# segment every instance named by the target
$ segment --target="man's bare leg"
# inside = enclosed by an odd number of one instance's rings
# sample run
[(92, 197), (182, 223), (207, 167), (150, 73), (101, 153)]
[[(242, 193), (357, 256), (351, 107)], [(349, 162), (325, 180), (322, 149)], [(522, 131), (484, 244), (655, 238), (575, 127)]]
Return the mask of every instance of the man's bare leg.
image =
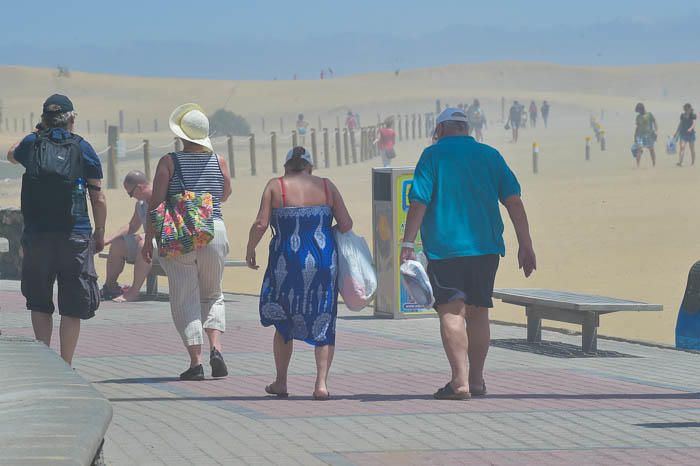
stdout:
[(652, 160), (652, 166), (655, 167), (656, 159), (655, 149), (652, 147), (648, 149)]
[(105, 285), (109, 288), (115, 288), (118, 284), (118, 278), (124, 269), (127, 253), (127, 247), (125, 239), (122, 236), (112, 241), (107, 259)]
[(73, 357), (77, 344), (80, 332), (80, 327), (81, 323), (79, 318), (63, 316), (61, 318), (59, 333), (60, 335), (60, 353), (62, 358), (71, 366)]
[(469, 392), (467, 372), (467, 357), (468, 345), (467, 332), (465, 326), (465, 319), (466, 307), (464, 301), (460, 300), (456, 300), (446, 304), (438, 305), (441, 335), (444, 349), (451, 368), (452, 375), (451, 380), (451, 387), (455, 393), (460, 393)]
[(688, 144), (690, 149), (691, 159), (691, 165), (694, 165), (695, 163), (696, 154), (695, 149), (695, 143), (693, 142), (689, 142)]
[(132, 285), (123, 295), (114, 299), (115, 302), (134, 301), (138, 300), (142, 286), (151, 270), (152, 264), (146, 262), (141, 253), (144, 242), (143, 238), (139, 237), (138, 242), (138, 246), (135, 263), (134, 264), (134, 273)]
[(488, 308), (471, 306), (467, 306), (466, 311), (466, 317), (468, 340), (469, 380), (469, 387), (475, 391), (481, 391), (484, 384), (483, 372), (485, 361), (490, 345), (490, 336), (489, 313)]
[(48, 346), (50, 345), (53, 327), (53, 318), (52, 314), (36, 311), (32, 311), (31, 316), (32, 324), (36, 340), (41, 341)]

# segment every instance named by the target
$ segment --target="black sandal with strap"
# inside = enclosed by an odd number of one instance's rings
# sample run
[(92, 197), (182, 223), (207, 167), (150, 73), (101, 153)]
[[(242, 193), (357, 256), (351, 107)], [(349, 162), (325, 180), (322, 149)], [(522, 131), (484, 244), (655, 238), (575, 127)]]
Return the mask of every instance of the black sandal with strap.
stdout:
[(471, 394), (468, 392), (455, 392), (449, 381), (444, 387), (437, 390), (433, 395), (435, 399), (440, 400), (468, 400), (471, 398)]

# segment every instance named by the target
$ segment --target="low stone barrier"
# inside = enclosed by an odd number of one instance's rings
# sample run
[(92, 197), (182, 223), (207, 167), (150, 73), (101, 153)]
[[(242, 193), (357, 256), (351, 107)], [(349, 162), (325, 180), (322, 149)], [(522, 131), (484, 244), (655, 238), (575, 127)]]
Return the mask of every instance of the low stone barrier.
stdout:
[(41, 343), (25, 337), (0, 337), (0, 439), (0, 464), (49, 466), (103, 464), (101, 450), (104, 437), (112, 416), (112, 407), (106, 399), (75, 372), (53, 351)]
[(0, 253), (0, 279), (19, 279), (21, 276), (22, 252), (21, 245), (21, 238), (24, 226), (23, 219), (20, 209), (16, 208), (0, 208), (0, 238), (6, 238), (9, 244), (9, 251)]

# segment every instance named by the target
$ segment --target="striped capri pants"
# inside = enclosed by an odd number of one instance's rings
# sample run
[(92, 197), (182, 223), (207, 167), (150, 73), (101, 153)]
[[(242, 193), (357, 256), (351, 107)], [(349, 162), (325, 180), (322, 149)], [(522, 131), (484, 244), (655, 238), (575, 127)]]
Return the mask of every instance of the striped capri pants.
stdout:
[(225, 258), (229, 251), (225, 223), (220, 219), (214, 219), (215, 234), (213, 239), (207, 246), (180, 256), (168, 258), (161, 257), (159, 260), (168, 278), (171, 311), (174, 324), (186, 346), (199, 345), (203, 344), (203, 328), (225, 331), (225, 308), (222, 284)]

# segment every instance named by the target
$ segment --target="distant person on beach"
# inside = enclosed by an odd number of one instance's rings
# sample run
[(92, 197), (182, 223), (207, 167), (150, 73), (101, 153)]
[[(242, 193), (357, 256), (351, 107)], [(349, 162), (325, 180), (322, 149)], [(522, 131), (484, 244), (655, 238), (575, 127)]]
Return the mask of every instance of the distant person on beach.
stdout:
[(492, 294), (500, 256), (505, 255), (504, 228), (498, 201), (508, 210), (519, 243), (518, 262), (527, 278), (537, 266), (519, 182), (498, 151), (468, 136), (468, 120), (463, 112), (455, 108), (447, 108), (436, 119), (438, 142), (424, 150), (415, 169), (413, 183), (409, 196), (410, 203), (400, 257), (402, 262), (415, 258), (414, 242), (420, 228), (423, 248), (429, 260), (427, 272), (433, 289), (443, 344), (452, 372), (450, 381), (433, 394), (436, 399), (463, 400), (487, 394), (483, 370), (490, 342), (488, 309), (493, 307)]
[(647, 111), (643, 103), (638, 103), (634, 109), (638, 114), (636, 118), (636, 124), (634, 136), (635, 142), (637, 148), (635, 156), (637, 168), (640, 166), (641, 157), (645, 148), (649, 150), (653, 166), (655, 166), (656, 156), (654, 146), (657, 139), (658, 127), (655, 119), (652, 113)]
[(547, 100), (544, 100), (542, 104), (540, 112), (542, 116), (543, 122), (546, 129), (548, 126), (548, 120), (550, 112), (550, 105)]
[(692, 106), (690, 103), (686, 103), (683, 107), (683, 112), (680, 117), (680, 121), (675, 136), (680, 140), (679, 157), (678, 166), (682, 166), (686, 147), (688, 145), (691, 156), (691, 167), (695, 162), (695, 154), (696, 126), (697, 118)]
[(345, 126), (350, 130), (355, 130), (358, 126), (357, 120), (355, 115), (352, 111), (348, 111), (347, 114), (345, 122)]
[(269, 180), (263, 192), (258, 215), (250, 230), (246, 256), (247, 265), (254, 270), (258, 268), (255, 249), (271, 225), (274, 232), (269, 245), (268, 263), (261, 290), (259, 308), (261, 325), (275, 327), (273, 350), (276, 371), (275, 381), (265, 387), (266, 393), (280, 397), (288, 397), (288, 369), (293, 351), (293, 340), (300, 340), (314, 346), (316, 365), (316, 380), (312, 396), (314, 400), (326, 400), (330, 398), (327, 380), (335, 349), (337, 305), (337, 256), (335, 239), (331, 228), (334, 218), (339, 232), (348, 232), (354, 225), (340, 193), (331, 181), (313, 175), (313, 157), (304, 147), (296, 146), (286, 155), (284, 176)]
[(522, 121), (523, 112), (523, 108), (516, 99), (513, 103), (509, 111), (509, 117), (507, 125), (512, 131), (512, 142), (517, 144), (519, 133), (519, 129), (521, 125)]
[[(27, 136), (9, 151), (8, 160), (26, 167), (22, 180), (21, 207), (24, 220), (22, 278), (21, 287), (31, 317), (35, 338), (50, 347), (55, 306), (53, 301), (54, 283), (58, 281), (58, 308), (60, 316), (60, 355), (70, 366), (79, 337), (81, 321), (94, 317), (100, 301), (93, 255), (103, 250), (107, 209), (105, 196), (101, 189), (102, 169), (99, 158), (90, 144), (73, 132), (76, 115), (73, 104), (67, 96), (54, 94), (44, 102), (40, 130)], [(93, 231), (88, 211), (87, 199), (88, 193), (95, 225)]]
[(485, 114), (478, 99), (474, 99), (473, 103), (468, 108), (466, 111), (470, 132), (478, 142), (483, 142), (483, 130), (487, 124)]
[[(129, 223), (125, 224), (115, 233), (106, 239), (105, 246), (110, 246), (106, 267), (106, 277), (101, 293), (102, 299), (120, 302), (137, 301), (140, 295), (140, 290), (151, 269), (151, 265), (144, 260), (141, 253), (144, 242), (144, 237), (138, 233), (146, 225), (148, 218), (148, 208), (152, 193), (152, 186), (144, 173), (134, 169), (128, 173), (124, 179), (123, 186), (129, 197), (136, 200), (135, 208)], [(123, 270), (126, 263), (134, 265), (133, 279), (130, 287), (125, 290), (118, 284), (118, 279)]]
[(387, 117), (384, 121), (382, 126), (377, 130), (377, 137), (373, 143), (377, 146), (382, 159), (382, 163), (385, 168), (391, 166), (391, 160), (396, 157), (395, 148), (394, 150), (396, 135), (394, 128), (393, 130), (394, 122), (393, 117)]
[(303, 145), (305, 141), (305, 135), (306, 135), (309, 124), (304, 118), (304, 115), (300, 113), (295, 123), (297, 132), (300, 138)]
[(534, 100), (530, 104), (529, 108), (530, 126), (533, 128), (537, 127), (536, 126), (538, 114), (538, 109), (536, 104)]
[[(221, 335), (226, 331), (225, 305), (222, 284), (225, 258), (229, 251), (226, 227), (222, 218), (221, 206), (231, 195), (231, 181), (226, 160), (214, 152), (209, 135), (209, 121), (201, 107), (197, 104), (189, 103), (176, 107), (169, 119), (170, 129), (182, 144), (182, 151), (166, 154), (159, 160), (153, 183), (153, 191), (149, 205), (149, 211), (153, 211), (162, 203), (185, 191), (193, 192), (195, 196), (210, 194), (212, 199), (213, 237), (210, 242), (192, 251), (177, 256), (159, 257), (158, 261), (167, 275), (171, 313), (176, 328), (190, 356), (190, 367), (180, 375), (180, 380), (199, 381), (204, 379), (202, 360), (203, 332), (209, 340), (211, 374), (213, 378), (226, 377), (228, 372), (222, 353)], [(157, 238), (160, 245), (164, 234), (155, 231), (152, 218), (148, 218), (142, 254), (147, 263), (151, 263), (153, 259), (153, 239)]]

